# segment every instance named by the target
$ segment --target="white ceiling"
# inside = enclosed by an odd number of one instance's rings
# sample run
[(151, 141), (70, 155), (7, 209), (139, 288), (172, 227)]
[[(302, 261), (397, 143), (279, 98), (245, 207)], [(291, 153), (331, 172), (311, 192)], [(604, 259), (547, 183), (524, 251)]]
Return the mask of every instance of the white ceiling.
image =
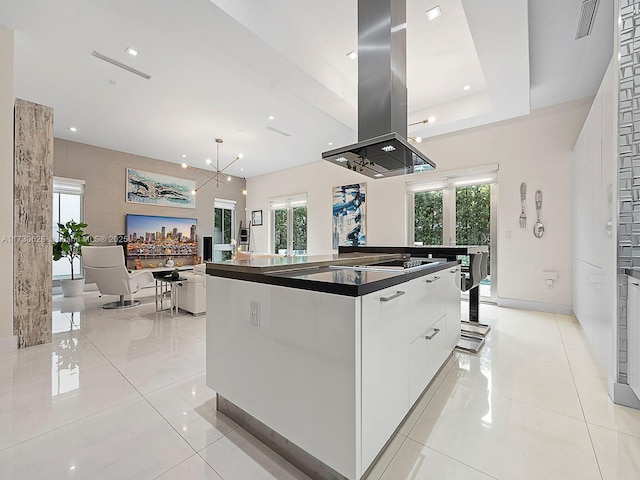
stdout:
[[(223, 138), (220, 163), (225, 166), (240, 150), (246, 156), (228, 170), (231, 174), (248, 177), (319, 160), (321, 152), (357, 141), (357, 63), (345, 55), (357, 47), (357, 0), (163, 0), (55, 0), (0, 0), (0, 23), (15, 30), (15, 95), (55, 108), (55, 135), (61, 138), (175, 162), (184, 162), (205, 168), (205, 158), (215, 159), (215, 137)], [(613, 0), (601, 0), (592, 36), (574, 41), (581, 0), (407, 0), (407, 80), (410, 123), (435, 115), (436, 123), (409, 128), (409, 135), (427, 137), (523, 115), (534, 109), (595, 94), (613, 49)], [(148, 81), (90, 56), (94, 50), (153, 76)], [(439, 4), (444, 14), (430, 23), (424, 12)], [(124, 48), (132, 46), (141, 52), (136, 58), (127, 54)], [(418, 146), (429, 156), (427, 141)], [(285, 136), (266, 127), (290, 134)]]

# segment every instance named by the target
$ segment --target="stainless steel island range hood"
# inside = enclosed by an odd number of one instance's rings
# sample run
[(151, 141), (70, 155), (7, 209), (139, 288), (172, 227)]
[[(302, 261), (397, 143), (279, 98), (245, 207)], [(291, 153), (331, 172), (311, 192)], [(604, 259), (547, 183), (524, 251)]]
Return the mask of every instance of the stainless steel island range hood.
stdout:
[(358, 143), (322, 153), (322, 158), (373, 178), (379, 178), (435, 169), (435, 163), (407, 141), (406, 42), (406, 0), (358, 0)]

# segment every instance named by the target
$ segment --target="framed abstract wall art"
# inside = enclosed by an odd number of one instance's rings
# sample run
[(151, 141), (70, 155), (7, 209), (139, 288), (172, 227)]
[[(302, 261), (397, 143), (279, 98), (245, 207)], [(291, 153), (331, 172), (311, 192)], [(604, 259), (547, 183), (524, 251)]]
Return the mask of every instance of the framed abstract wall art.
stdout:
[(334, 187), (332, 196), (333, 198), (333, 240), (332, 245), (334, 250), (341, 246), (366, 246), (366, 183), (359, 183)]
[(186, 208), (195, 208), (195, 197), (192, 193), (196, 186), (195, 182), (191, 180), (174, 177), (152, 172), (148, 172), (127, 168), (126, 175), (126, 201), (132, 203), (140, 203), (150, 205), (166, 206)]

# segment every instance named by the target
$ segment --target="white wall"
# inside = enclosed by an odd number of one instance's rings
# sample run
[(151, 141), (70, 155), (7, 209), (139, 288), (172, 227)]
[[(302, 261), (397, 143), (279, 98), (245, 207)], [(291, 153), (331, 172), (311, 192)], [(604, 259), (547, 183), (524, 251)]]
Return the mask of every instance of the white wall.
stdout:
[(601, 362), (612, 379), (616, 377), (615, 333), (617, 326), (616, 300), (617, 296), (616, 251), (617, 240), (616, 199), (617, 181), (617, 119), (618, 111), (617, 96), (617, 69), (612, 61), (609, 66), (575, 146), (573, 154), (573, 204), (574, 208), (573, 225), (573, 303), (574, 311)]
[[(264, 226), (252, 228), (254, 251), (267, 251), (269, 226), (268, 199), (294, 193), (308, 193), (308, 248), (310, 254), (331, 253), (331, 188), (336, 185), (367, 181), (367, 232), (369, 245), (403, 245), (407, 244), (406, 182), (435, 177), (451, 171), (499, 163), (498, 236), (497, 241), (499, 302), (512, 305), (512, 300), (522, 307), (543, 308), (558, 311), (571, 311), (571, 152), (592, 100), (588, 99), (539, 110), (524, 117), (429, 139), (419, 147), (437, 164), (437, 172), (376, 180), (367, 178), (343, 168), (321, 161), (247, 180), (247, 211), (263, 209), (265, 219)], [(533, 236), (532, 227), (535, 220), (535, 204), (533, 198), (536, 188), (544, 191), (542, 218), (546, 231), (542, 240)], [(522, 181), (528, 185), (527, 230), (519, 229), (520, 202), (519, 189)], [(550, 290), (541, 276), (544, 270), (558, 271), (558, 280)]]
[[(11, 237), (13, 232), (13, 117), (14, 93), (13, 80), (13, 49), (14, 41), (13, 32), (0, 24), (0, 206), (0, 237), (0, 262), (5, 272), (13, 272), (13, 253), (12, 244), (8, 241), (1, 241)], [(17, 345), (13, 336), (13, 276), (10, 274), (0, 275), (0, 352), (11, 349), (15, 349)]]

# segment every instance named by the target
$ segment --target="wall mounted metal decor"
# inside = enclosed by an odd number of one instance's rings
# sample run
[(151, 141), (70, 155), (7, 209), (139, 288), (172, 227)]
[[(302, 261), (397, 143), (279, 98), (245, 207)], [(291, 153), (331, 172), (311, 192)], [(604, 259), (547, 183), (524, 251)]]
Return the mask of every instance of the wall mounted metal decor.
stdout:
[(527, 185), (523, 182), (520, 187), (521, 209), (521, 214), (519, 220), (520, 228), (525, 229), (526, 227), (527, 220), (525, 212)]
[(542, 206), (542, 194), (541, 190), (537, 190), (535, 194), (536, 209), (537, 215), (537, 221), (533, 227), (533, 231), (534, 235), (538, 238), (542, 238), (544, 234), (545, 230), (543, 225), (540, 219), (540, 215)]

